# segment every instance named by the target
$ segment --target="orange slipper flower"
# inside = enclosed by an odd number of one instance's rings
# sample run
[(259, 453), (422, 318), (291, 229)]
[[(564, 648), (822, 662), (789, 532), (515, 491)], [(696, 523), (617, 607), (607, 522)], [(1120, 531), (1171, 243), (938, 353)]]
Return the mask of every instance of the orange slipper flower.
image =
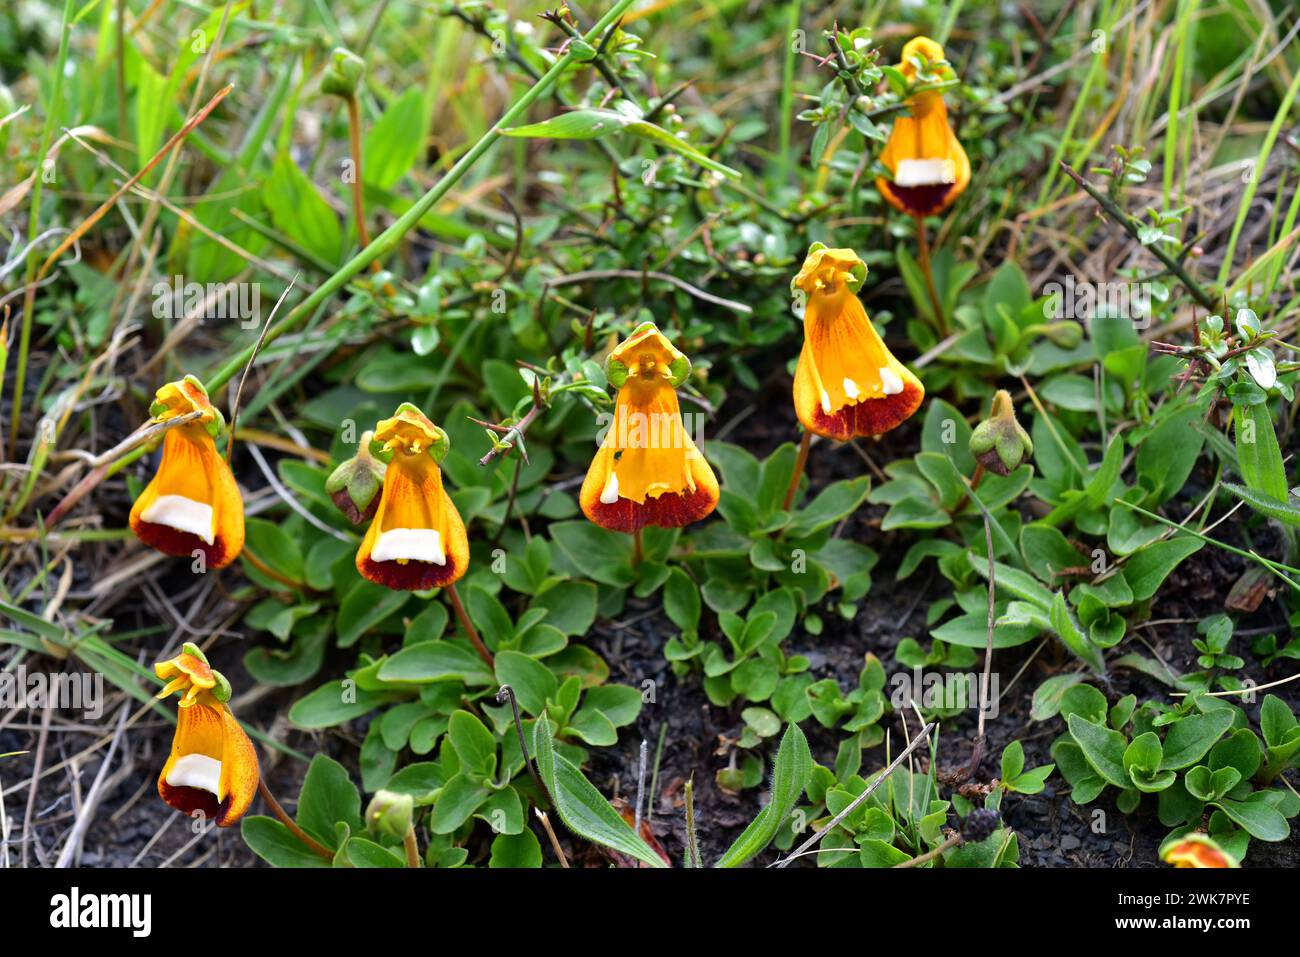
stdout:
[(243, 503), (228, 462), (216, 450), (215, 439), (226, 426), (220, 411), (211, 404), (204, 386), (195, 376), (190, 375), (159, 388), (150, 410), (154, 422), (162, 422), (197, 411), (200, 417), (169, 429), (164, 436), (162, 458), (156, 475), (134, 503), (129, 518), (131, 529), (143, 543), (172, 556), (189, 556), (200, 550), (208, 568), (222, 568), (233, 562), (242, 549), (245, 536)]
[(156, 675), (170, 681), (156, 697), (163, 699), (183, 691), (171, 753), (158, 779), (158, 792), (166, 804), (191, 816), (197, 811), (223, 828), (237, 823), (250, 806), (259, 786), (260, 774), (255, 748), (227, 706), (232, 691), (225, 677), (210, 668), (206, 658), (197, 646), (187, 642), (178, 657), (155, 664)]
[(793, 394), (797, 417), (808, 431), (839, 441), (882, 434), (904, 422), (919, 408), (925, 392), (918, 378), (892, 355), (872, 325), (856, 294), (866, 276), (867, 267), (851, 249), (830, 249), (814, 242), (801, 269), (792, 282), (792, 291), (804, 297), (804, 343), (796, 369)]
[(367, 579), (395, 590), (423, 590), (447, 586), (461, 579), (468, 568), (469, 552), (466, 530), (460, 515), (444, 489), (439, 464), (449, 448), (448, 436), (411, 403), (402, 403), (393, 417), (377, 423), (370, 447), (371, 454), (387, 464), (379, 504), (355, 560), (357, 569)]
[(690, 361), (650, 322), (644, 322), (610, 354), (607, 364), (608, 379), (618, 390), (614, 418), (589, 469), (580, 493), (580, 504), (588, 519), (608, 529), (631, 533), (647, 526), (680, 527), (708, 516), (718, 504), (719, 486), (713, 471), (684, 428), (675, 389), (690, 375)]
[[(966, 153), (951, 128), (941, 91), (931, 90), (913, 95), (908, 104), (910, 112), (897, 116), (880, 160), (892, 175), (892, 179), (877, 178), (876, 185), (886, 200), (899, 211), (921, 217), (938, 214), (952, 204), (965, 188), (970, 178), (970, 164)], [(910, 82), (916, 79), (918, 62), (934, 74), (936, 66), (949, 70), (941, 45), (926, 37), (916, 37), (905, 45), (899, 69)]]
[(1177, 868), (1236, 868), (1240, 865), (1212, 839), (1205, 835), (1197, 833), (1190, 833), (1169, 841), (1162, 847), (1160, 855), (1162, 861)]

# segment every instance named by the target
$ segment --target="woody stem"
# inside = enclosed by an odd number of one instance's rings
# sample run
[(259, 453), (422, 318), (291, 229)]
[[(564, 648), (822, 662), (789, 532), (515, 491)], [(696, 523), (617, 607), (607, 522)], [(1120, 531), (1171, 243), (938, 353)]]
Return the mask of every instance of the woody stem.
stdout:
[(804, 473), (810, 449), (811, 439), (811, 433), (805, 430), (802, 436), (793, 473), (784, 500), (782, 508), (788, 512), (792, 506), (801, 479)]
[(322, 845), (303, 831), (296, 822), (288, 814), (268, 789), (264, 781), (259, 776), (258, 791), (280, 822), (300, 841), (315, 853), (328, 860), (333, 860), (335, 854)]
[(923, 216), (915, 216), (916, 223), (919, 264), (925, 278), (928, 294), (935, 317), (940, 337), (945, 339), (948, 334), (948, 323), (935, 285), (930, 257), (930, 248)]
[(483, 660), (491, 669), (495, 670), (495, 664), (493, 655), (485, 645), (468, 617), (454, 584), (443, 586), (450, 599), (458, 621), (467, 634), (476, 651)]

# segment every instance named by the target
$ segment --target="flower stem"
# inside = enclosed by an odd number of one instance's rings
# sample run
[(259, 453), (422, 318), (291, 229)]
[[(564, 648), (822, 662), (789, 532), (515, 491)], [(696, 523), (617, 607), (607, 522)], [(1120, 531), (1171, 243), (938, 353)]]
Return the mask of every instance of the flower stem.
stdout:
[(788, 513), (794, 501), (800, 481), (804, 473), (809, 454), (811, 442), (811, 433), (805, 429), (802, 436), (794, 469), (784, 500), (782, 508)]
[(467, 634), (477, 653), (491, 669), (495, 670), (494, 657), (483, 642), (468, 616), (462, 603), (454, 584), (450, 584), (443, 587), (450, 599), (458, 621)]
[(948, 334), (948, 322), (945, 314), (935, 285), (931, 263), (929, 243), (923, 216), (915, 216), (917, 233), (918, 253), (919, 263), (925, 278), (927, 289), (940, 337), (945, 338)]
[[(350, 148), (353, 163), (351, 188), (353, 211), (359, 242), (362, 248), (369, 247), (371, 240), (366, 222), (363, 198), (361, 125), (358, 101), (355, 93), (346, 99), (348, 117)], [(370, 264), (372, 271), (378, 271), (381, 267), (375, 259)]]
[(643, 532), (641, 528), (637, 528), (633, 533), (634, 541), (633, 568), (639, 568), (642, 563), (644, 555), (643, 540)]
[(534, 807), (534, 813), (541, 823), (551, 845), (563, 869), (570, 869), (567, 858), (550, 823), (548, 815), (539, 809)]
[(403, 840), (407, 864), (409, 868), (420, 868), (420, 857), (414, 825), (413, 822), (408, 828)]
[(334, 853), (322, 845), (303, 831), (299, 826), (288, 814), (267, 788), (264, 780), (259, 775), (258, 791), (280, 822), (300, 841), (312, 851), (326, 859), (332, 861), (334, 857)]

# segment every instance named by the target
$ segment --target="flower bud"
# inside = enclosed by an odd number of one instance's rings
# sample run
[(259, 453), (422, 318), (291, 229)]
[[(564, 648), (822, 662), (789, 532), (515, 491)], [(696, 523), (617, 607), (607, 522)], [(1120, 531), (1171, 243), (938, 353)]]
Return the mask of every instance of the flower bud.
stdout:
[(994, 397), (990, 416), (978, 425), (971, 436), (969, 448), (980, 464), (988, 471), (1004, 477), (1018, 467), (1033, 451), (1032, 442), (1028, 434), (1017, 421), (1010, 394), (1004, 390), (999, 390)]
[(321, 93), (329, 95), (335, 95), (348, 100), (355, 96), (365, 72), (365, 60), (343, 47), (337, 47), (332, 51), (330, 64), (322, 76), (321, 85)]
[(397, 838), (404, 838), (411, 826), (414, 808), (414, 799), (412, 795), (383, 790), (379, 790), (373, 797), (367, 808), (365, 817), (367, 829), (374, 835), (382, 835)]
[(338, 508), (356, 525), (372, 518), (377, 508), (386, 470), (385, 464), (373, 455), (370, 448), (373, 433), (368, 431), (361, 436), (358, 453), (338, 466), (327, 479), (325, 489)]

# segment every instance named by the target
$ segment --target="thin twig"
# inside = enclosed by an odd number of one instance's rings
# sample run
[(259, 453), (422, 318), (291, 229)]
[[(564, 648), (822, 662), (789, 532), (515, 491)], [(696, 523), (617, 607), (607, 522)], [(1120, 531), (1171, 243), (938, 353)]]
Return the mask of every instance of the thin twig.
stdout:
[(639, 750), (638, 783), (634, 816), (634, 829), (637, 834), (641, 835), (642, 815), (644, 804), (646, 782), (646, 775), (648, 760), (648, 740), (642, 739)]
[(91, 787), (86, 797), (81, 811), (61, 851), (55, 868), (66, 868), (72, 865), (79, 852), (86, 832), (89, 827), (100, 799), (107, 773), (120, 743), (125, 727), (125, 721), (129, 711), (129, 703), (125, 702), (119, 712), (117, 723), (109, 750), (101, 763)]
[(278, 299), (263, 325), (262, 330), (240, 378), (236, 391), (231, 412), (231, 418), (226, 453), (226, 462), (231, 463), (235, 436), (235, 432), (243, 389), (250, 371), (264, 343), (272, 322), (281, 305), (299, 278), (300, 273), (296, 273)]
[[(1059, 165), (1068, 176), (1095, 201), (1135, 239), (1140, 242), (1139, 223), (1109, 196), (1089, 182), (1062, 160)], [(1204, 307), (1212, 311), (1216, 309), (1216, 301), (1187, 271), (1179, 260), (1162, 249), (1158, 242), (1143, 247), (1149, 250), (1173, 274), (1178, 278), (1193, 297)]]
[(713, 295), (673, 275), (654, 271), (646, 271), (626, 269), (608, 269), (604, 270), (589, 270), (549, 279), (544, 282), (541, 296), (543, 300), (549, 289), (557, 286), (602, 279), (623, 278), (640, 280), (651, 279), (668, 283), (696, 298), (728, 309), (746, 315), (752, 314), (752, 308), (747, 304)]

